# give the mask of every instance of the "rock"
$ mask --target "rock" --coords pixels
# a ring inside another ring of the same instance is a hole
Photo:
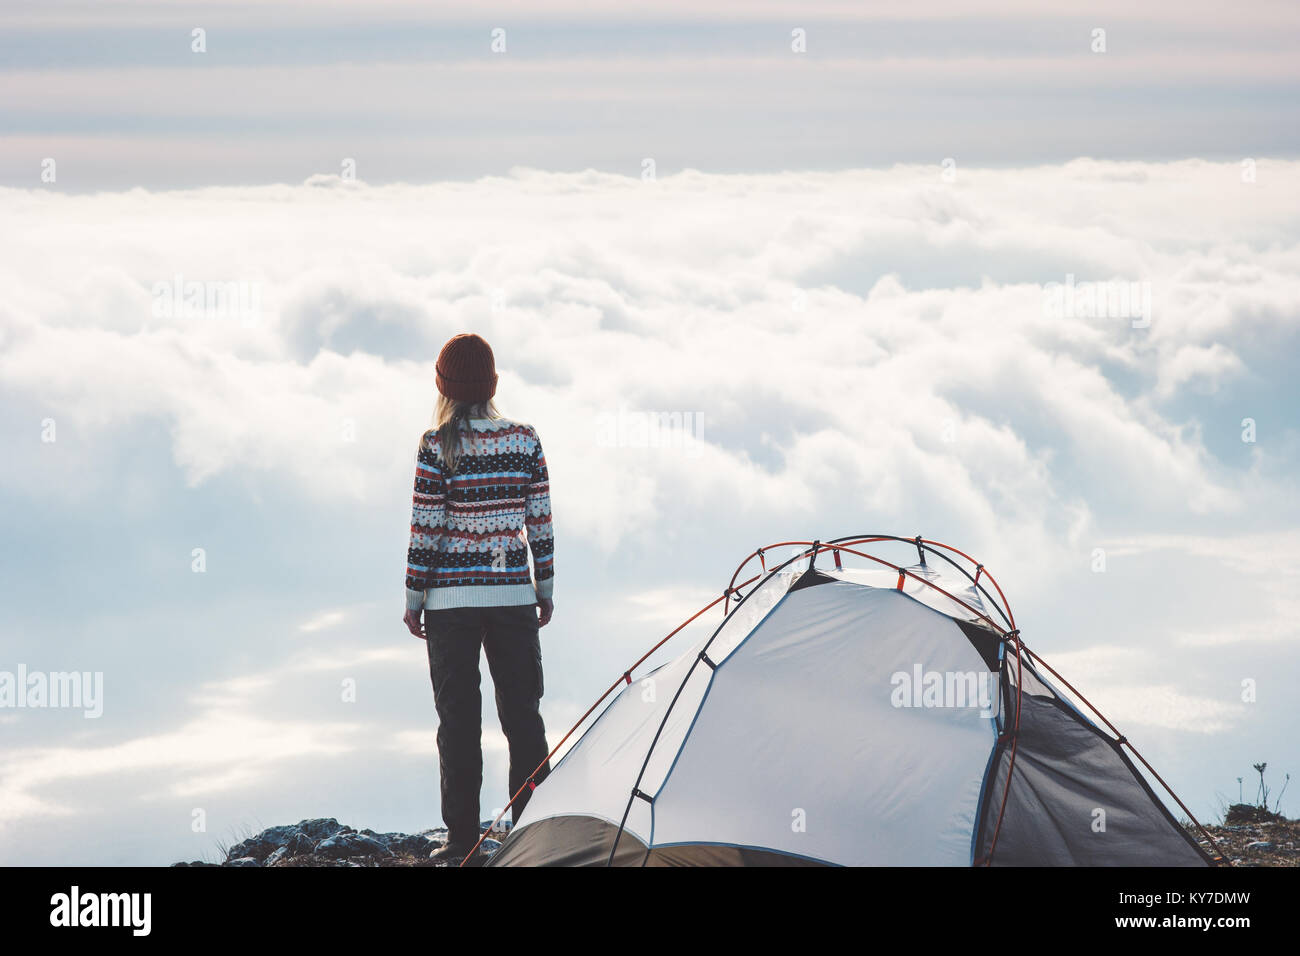
[[[421,857],[426,856],[435,848],[441,846],[441,842],[432,840],[421,834],[413,835],[396,834],[391,836],[399,838],[386,841],[387,848],[397,855],[417,856]]]
[[[176,863],[172,866],[236,866],[240,867],[301,866],[327,867],[386,866],[429,866],[431,852],[445,845],[448,831],[443,827],[431,828],[412,834],[364,829],[359,831],[332,818],[312,818],[295,824],[270,827],[230,848],[222,863]],[[483,839],[480,851],[488,857],[499,849],[501,842],[496,839]],[[503,836],[497,831],[491,831],[493,836]]]
[[[368,836],[351,831],[341,832],[320,842],[315,849],[317,855],[329,858],[341,858],[355,856],[392,856],[392,852],[384,844]]]
[[[297,832],[287,845],[290,855],[301,855],[313,853],[317,845],[320,841],[313,838],[305,832]]]
[[[256,835],[241,842],[230,849],[227,854],[228,859],[252,857],[262,862],[281,847],[288,847],[293,854],[310,853],[320,838],[314,839],[303,831],[299,825],[283,825],[269,828]],[[319,829],[329,829],[325,825]]]
[[[227,853],[227,861],[242,858],[252,858],[261,862],[275,847],[264,844],[256,837],[252,837],[232,846]]]
[[[302,831],[299,825],[283,825],[269,828],[261,832],[258,836],[258,841],[276,848],[289,845]]]
[[[319,818],[300,821],[295,827],[313,839],[318,841],[330,838],[341,831],[350,829],[339,824],[335,818]]]

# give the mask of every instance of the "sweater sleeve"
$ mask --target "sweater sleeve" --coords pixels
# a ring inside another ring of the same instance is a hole
[[[537,597],[550,599],[553,595],[554,575],[554,540],[547,465],[540,441],[534,433],[534,449],[532,457],[531,478],[527,491],[525,522],[527,537],[532,556]]]
[[[420,609],[424,604],[425,592],[431,585],[432,577],[436,570],[440,543],[445,529],[445,485],[435,446],[436,433],[428,432],[422,438],[416,462],[406,576],[406,605],[408,610]]]

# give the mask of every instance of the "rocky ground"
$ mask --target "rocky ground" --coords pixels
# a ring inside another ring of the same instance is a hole
[[[221,861],[216,863],[201,861],[172,864],[178,866],[274,867],[432,867],[440,866],[429,859],[430,852],[442,846],[447,838],[445,829],[431,829],[416,834],[379,833],[369,829],[356,830],[331,818],[318,818],[291,825],[271,827],[224,850]],[[487,838],[480,849],[488,856],[500,847],[499,840]]]
[[[1244,804],[1237,804],[1229,808],[1223,824],[1205,827],[1214,838],[1220,852],[1233,866],[1277,866],[1300,867],[1300,820],[1289,820],[1282,816]],[[1189,827],[1190,833],[1208,850],[1207,842],[1195,827]]]
[[[173,865],[177,866],[278,867],[438,867],[429,857],[431,851],[445,844],[445,829],[429,829],[416,834],[380,833],[368,829],[356,830],[329,817],[269,828],[224,850],[220,862],[197,861]],[[1300,822],[1239,805],[1230,809],[1223,825],[1207,826],[1221,853],[1233,866],[1300,866]],[[501,846],[498,840],[490,837],[483,842],[483,852],[489,855]],[[1207,840],[1194,826],[1187,828],[1204,848],[1209,849]],[[492,835],[504,839],[504,831]]]

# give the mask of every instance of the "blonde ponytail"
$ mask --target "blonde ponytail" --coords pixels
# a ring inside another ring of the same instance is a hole
[[[468,421],[472,418],[496,419],[501,416],[491,400],[484,402],[469,402],[453,400],[439,394],[434,419],[444,472],[449,475],[455,472],[463,450],[462,439],[468,430]]]

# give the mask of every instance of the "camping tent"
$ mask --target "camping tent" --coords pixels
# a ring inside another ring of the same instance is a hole
[[[726,589],[722,625],[679,656],[640,677],[625,673],[619,691],[538,787],[492,865],[1205,865],[1213,861],[1171,815],[1130,757],[1128,740],[1104,730],[1052,682],[1050,669],[1023,644],[996,581],[962,552],[918,537],[860,536],[827,543],[805,542],[801,554],[767,571],[768,550],[754,552],[764,571],[749,578],[752,590]],[[913,564],[893,564],[870,552],[906,542]],[[848,554],[869,559],[867,569],[843,567]]]

